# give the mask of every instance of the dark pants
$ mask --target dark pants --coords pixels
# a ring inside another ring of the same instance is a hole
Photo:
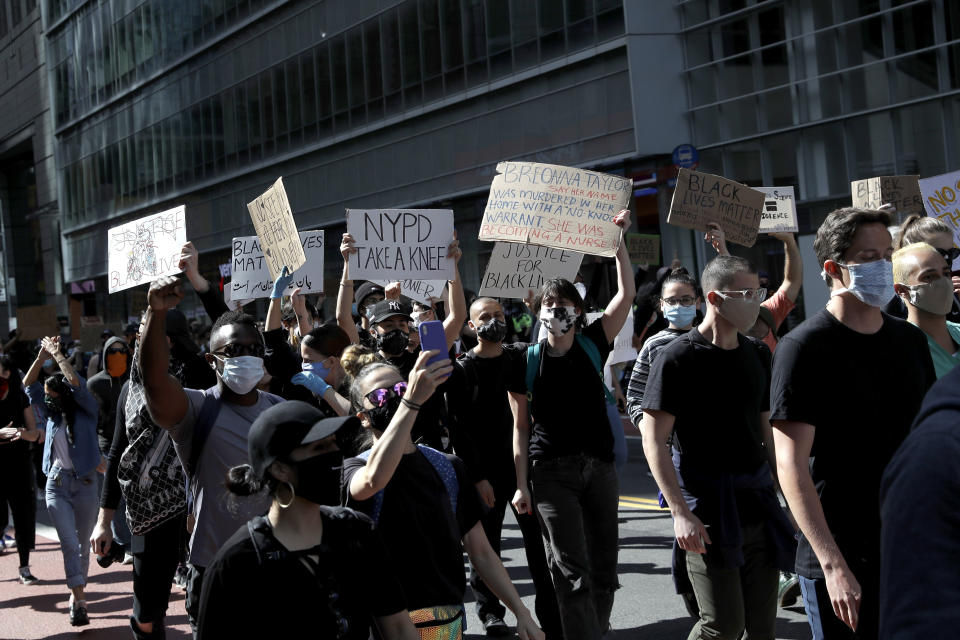
[[[719,640],[738,640],[741,636],[749,640],[774,640],[779,572],[774,564],[762,523],[742,525],[744,567],[723,567],[707,555],[685,552],[687,569],[699,610],[699,619],[688,636],[688,640],[714,639]]]
[[[181,540],[185,532],[186,515],[182,514],[167,521],[142,535],[133,535],[131,545],[134,573],[133,588],[134,594],[133,615],[137,622],[144,623],[162,624],[168,607],[173,577],[181,556]]]
[[[522,534],[528,566],[536,592],[535,607],[536,615],[541,627],[549,640],[559,640],[563,638],[556,595],[548,568],[541,530],[536,515],[518,514],[510,502],[516,489],[509,483],[498,483],[494,488],[496,501],[494,506],[484,516],[481,521],[485,533],[491,546],[499,557],[501,552],[502,526],[508,504],[515,515]],[[477,601],[476,610],[481,622],[488,614],[503,619],[506,609],[490,590],[471,566],[470,583]]]
[[[7,456],[0,464],[0,535],[8,522],[10,513],[12,514],[15,531],[15,538],[21,568],[28,565],[30,552],[35,547],[36,507],[36,495],[34,485],[34,474],[32,458],[26,451],[23,456]]]
[[[194,637],[196,637],[202,586],[205,571],[205,567],[199,567],[191,564],[187,566],[189,570],[185,598],[185,607],[193,633]]]
[[[848,563],[861,587],[862,594],[857,632],[854,632],[839,619],[834,612],[824,579],[799,578],[805,608],[814,640],[861,640],[874,639],[879,636],[879,579],[876,565],[871,566],[848,559]]]
[[[536,508],[541,524],[548,562],[557,596],[564,636],[570,640],[598,640],[608,630],[615,592],[619,585],[617,577],[618,533],[618,482],[613,463],[601,461],[590,456],[576,455],[545,461],[534,461],[531,467],[531,487]]]

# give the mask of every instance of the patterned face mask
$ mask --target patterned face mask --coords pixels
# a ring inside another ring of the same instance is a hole
[[[575,306],[559,306],[550,308],[545,307],[540,310],[540,320],[546,327],[549,333],[557,337],[563,336],[574,327],[578,318]]]

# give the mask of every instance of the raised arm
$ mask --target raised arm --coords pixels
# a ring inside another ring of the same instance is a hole
[[[770,233],[771,236],[782,241],[784,245],[785,256],[784,271],[784,278],[779,290],[783,292],[791,302],[796,302],[803,281],[803,264],[798,245],[792,233],[787,232],[783,233]]]
[[[447,258],[454,260],[455,279],[448,281],[448,314],[443,323],[448,350],[452,348],[459,336],[467,315],[465,297],[459,271],[459,261],[462,256],[462,251],[459,247],[459,242],[454,231],[454,238],[448,248]]]
[[[184,418],[188,409],[188,399],[179,381],[168,373],[170,355],[166,335],[166,313],[183,299],[183,293],[176,278],[168,275],[152,283],[148,292],[148,305],[145,316],[144,328],[139,351],[140,366],[143,377],[143,384],[148,410],[153,421],[162,428],[170,429]]]
[[[60,336],[46,337],[42,339],[42,349],[54,359],[65,379],[68,384],[73,387],[78,387],[80,383],[80,379],[69,360],[62,352],[60,348]]]
[[[305,336],[313,329],[312,316],[307,310],[306,305],[306,296],[300,292],[300,288],[298,288],[291,294],[291,305],[296,315],[297,321],[300,331],[301,336]]]
[[[178,266],[182,270],[203,304],[205,311],[213,323],[222,315],[229,310],[219,291],[213,290],[208,280],[199,273],[198,262],[198,252],[192,242],[186,242],[182,248]]]
[[[854,631],[857,627],[861,593],[860,585],[845,561],[828,527],[818,495],[809,470],[809,459],[815,433],[815,426],[805,423],[779,420],[774,422],[773,437],[775,442],[778,474],[781,488],[788,505],[801,530],[813,549],[825,575],[827,588],[835,614]]]
[[[452,371],[452,362],[446,358],[425,368],[428,358],[438,355],[439,351],[431,350],[420,354],[409,377],[408,388],[404,398],[408,402],[402,402],[387,428],[373,446],[365,466],[352,476],[349,488],[351,498],[360,501],[368,499],[386,486],[396,469],[411,440],[411,430],[420,406],[431,397],[437,387]]]
[[[601,320],[607,341],[612,342],[623,327],[629,314],[636,292],[633,274],[626,242],[621,240],[616,256],[618,283],[618,290],[603,313]],[[620,211],[614,219],[615,223],[622,228],[621,236],[629,230],[631,223],[631,213],[625,209]]]
[[[348,233],[344,233],[342,239],[340,250],[344,262],[343,271],[337,296],[336,317],[337,323],[347,334],[352,344],[359,344],[359,336],[351,312],[354,294],[353,282],[350,278],[349,271],[349,256],[358,251],[354,247],[354,238]]]
[[[281,328],[282,324],[282,299],[283,291],[289,286],[292,281],[292,276],[289,272],[288,267],[284,266],[281,274],[274,283],[274,286],[270,298],[267,315],[265,323],[265,331],[270,331]],[[299,292],[298,288],[295,293]]]

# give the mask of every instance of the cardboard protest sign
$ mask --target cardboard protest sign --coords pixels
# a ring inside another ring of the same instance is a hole
[[[655,234],[626,233],[625,238],[630,258],[631,264],[636,265],[642,264],[655,265],[659,264],[660,260],[660,236]]]
[[[756,190],[764,192],[766,196],[759,231],[761,233],[792,232],[798,232],[798,223],[795,202],[794,187],[756,187]]]
[[[448,248],[454,237],[453,211],[446,209],[401,210],[397,209],[369,210],[347,209],[347,231],[353,236],[357,252],[350,257],[349,272],[351,278],[379,281],[386,279],[391,282],[407,279],[434,280],[453,280],[455,276],[455,262],[447,258]]]
[[[920,176],[914,175],[903,175],[901,176],[882,176],[851,182],[852,206],[862,208],[877,209],[886,204],[892,204],[901,219],[913,214],[924,215],[924,202],[918,182]]]
[[[430,305],[432,299],[439,298],[446,301],[446,286],[447,282],[444,280],[427,280],[405,279],[399,281],[401,286],[401,294],[415,301]],[[382,280],[374,280],[375,283],[385,287],[392,283],[398,281]]]
[[[572,282],[577,274],[583,257],[583,253],[548,247],[502,242],[496,242],[481,282],[479,295],[506,298],[526,298],[530,289],[537,291],[546,279],[555,278],[563,278]]]
[[[23,340],[33,340],[45,337],[60,335],[60,328],[55,307],[48,305],[41,306],[19,307],[16,312],[17,322],[17,328],[19,332],[19,338]]]
[[[181,206],[112,228],[108,232],[108,275],[109,293],[113,293],[156,280],[161,277],[180,273],[179,262],[181,248],[186,242],[185,207]]]
[[[297,230],[281,177],[260,196],[247,205],[260,243],[271,279],[279,277],[284,266],[288,267],[291,273],[297,271],[307,260],[298,237]]]
[[[954,172],[920,180],[918,185],[922,194],[922,201],[927,215],[941,220],[953,231],[954,246],[960,246],[960,171]],[[960,257],[951,265],[954,271],[960,270]]]
[[[632,179],[563,166],[526,162],[502,162],[497,165],[497,175],[493,180],[478,239],[540,245],[607,257],[614,256],[620,243],[621,229],[612,221],[618,212],[626,207],[632,194]]]
[[[668,223],[682,227],[706,231],[708,222],[717,222],[725,232],[727,241],[750,247],[755,243],[766,197],[764,193],[723,177],[681,168],[678,173],[676,186],[667,219]]]
[[[232,279],[230,285],[231,297],[238,300],[269,297],[273,289],[274,280],[268,268],[269,261],[258,236],[234,237],[232,247]],[[284,291],[284,295],[290,296],[297,287],[301,288],[301,294],[323,292],[324,249],[324,232],[320,230],[302,232],[298,234],[300,248],[306,259],[302,267],[293,272],[293,282]]]

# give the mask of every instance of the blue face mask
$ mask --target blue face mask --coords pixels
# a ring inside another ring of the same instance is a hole
[[[678,327],[686,327],[692,323],[696,317],[697,309],[695,305],[685,306],[679,304],[672,306],[663,304],[663,314],[669,323]]]
[[[876,307],[882,307],[894,297],[894,280],[891,262],[882,259],[875,261],[859,264],[844,265],[836,263],[848,270],[850,275],[850,285],[843,289],[834,290],[830,296],[839,295],[847,291],[866,304]]]
[[[325,367],[319,362],[302,362],[302,369],[303,371],[312,373],[324,379],[330,374],[330,369]]]

